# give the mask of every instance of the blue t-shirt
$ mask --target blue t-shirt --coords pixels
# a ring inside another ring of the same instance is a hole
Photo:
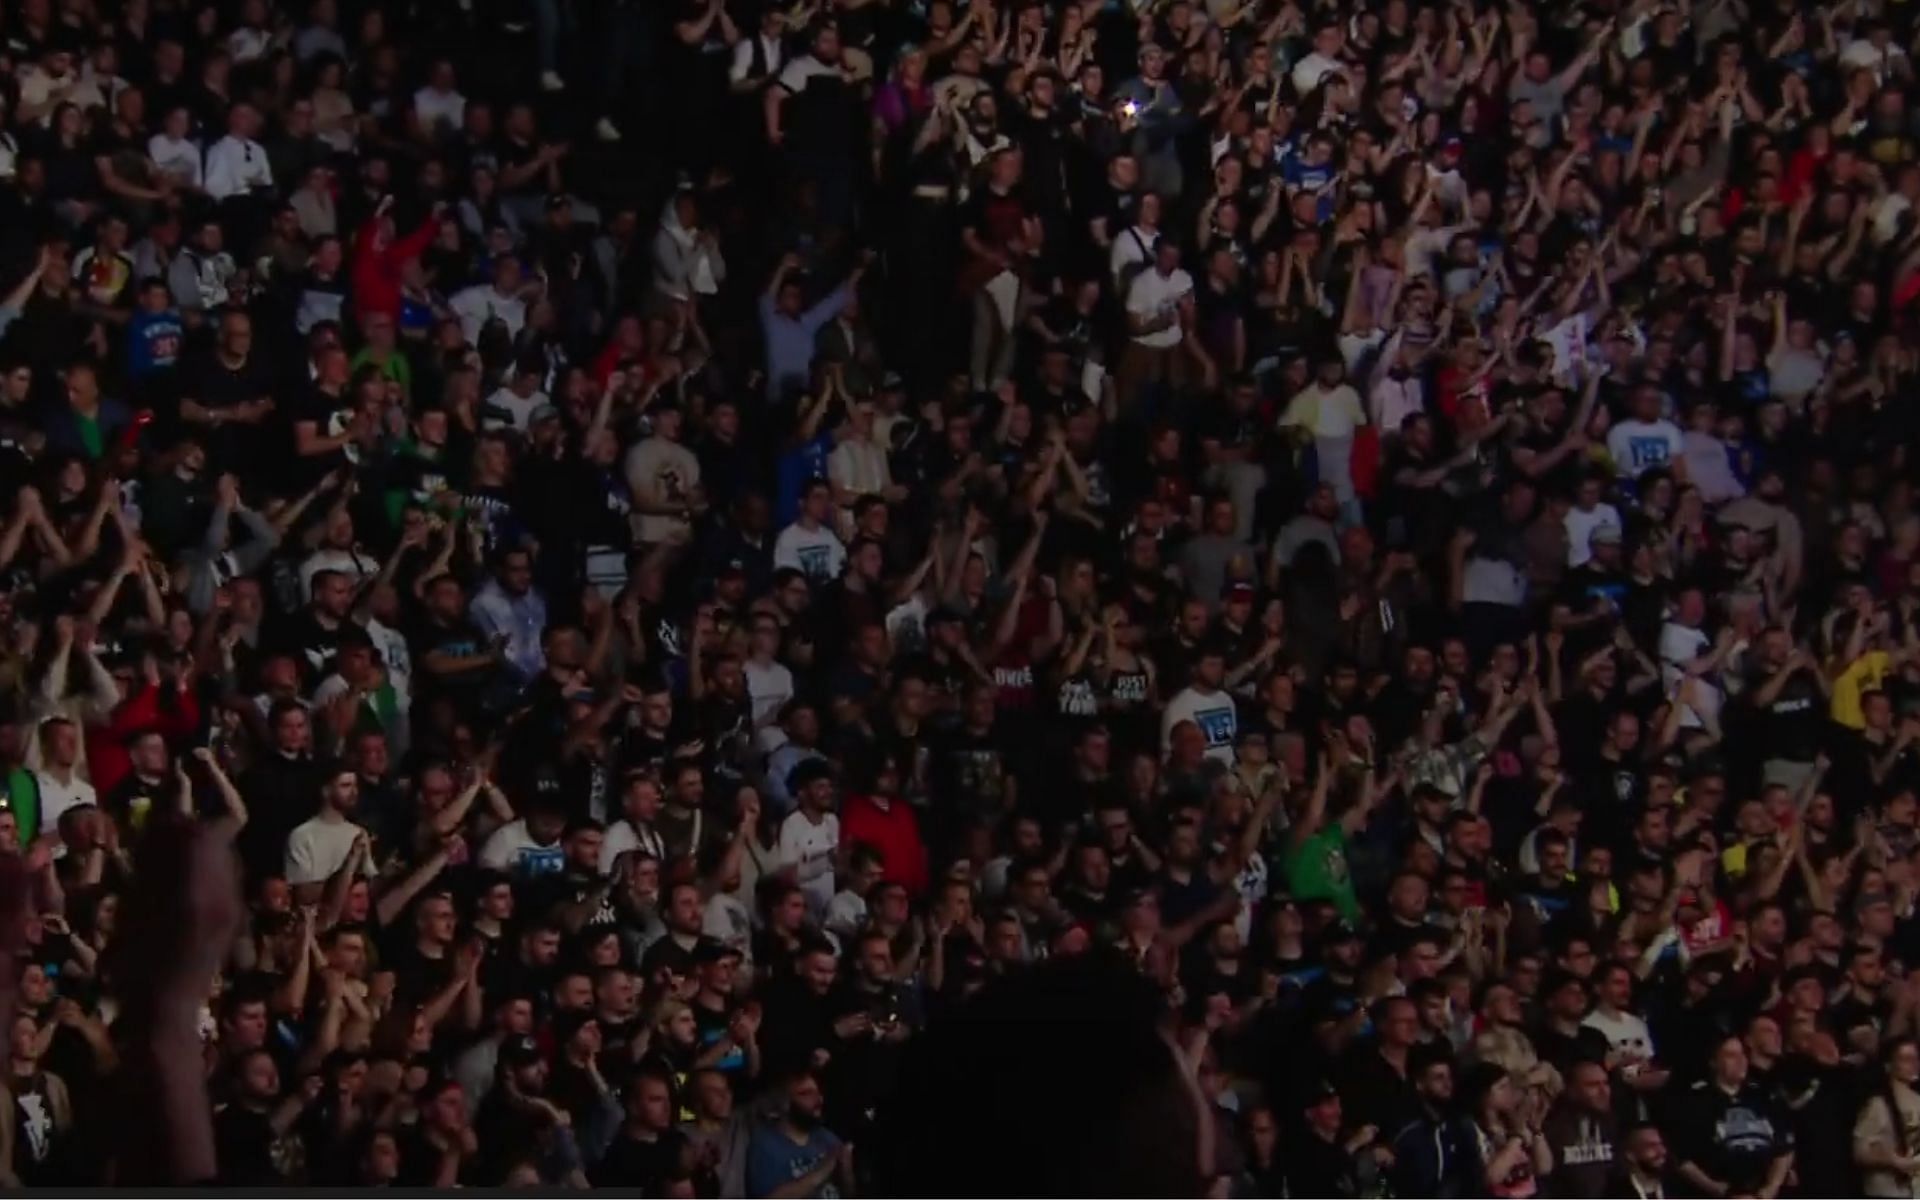
[[[755,1131],[749,1144],[745,1174],[748,1196],[766,1197],[776,1190],[814,1171],[839,1151],[840,1139],[822,1127],[810,1130],[805,1144],[796,1144],[776,1125],[764,1124]],[[837,1198],[840,1193],[835,1183],[830,1180],[812,1196],[824,1198]]]
[[[1282,177],[1289,186],[1310,191],[1318,190],[1325,187],[1334,175],[1335,167],[1331,160],[1317,164],[1308,163],[1301,154],[1289,154],[1282,160],[1281,167]]]
[[[398,327],[403,332],[431,330],[436,319],[436,314],[431,304],[420,302],[403,295],[400,309]]]
[[[797,517],[801,491],[809,481],[827,478],[827,459],[835,444],[830,433],[822,432],[808,442],[781,455],[777,469],[777,490],[774,507],[774,527],[782,529]]]
[[[179,313],[170,309],[154,314],[143,309],[135,311],[128,326],[128,369],[130,377],[139,378],[157,370],[173,367],[177,362],[184,335],[184,329]]]
[[[1318,164],[1308,164],[1301,153],[1295,152],[1285,156],[1280,164],[1282,178],[1290,188],[1319,193],[1316,203],[1316,214],[1321,221],[1332,220],[1336,195],[1327,187],[1337,171],[1332,160]]]

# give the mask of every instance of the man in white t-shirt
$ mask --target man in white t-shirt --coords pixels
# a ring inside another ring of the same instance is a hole
[[[1169,702],[1162,719],[1162,752],[1170,749],[1173,730],[1184,722],[1190,722],[1199,729],[1205,740],[1207,757],[1231,767],[1235,764],[1238,722],[1234,697],[1224,689],[1225,661],[1223,647],[1210,642],[1201,647],[1192,666],[1191,683]]]
[[[828,525],[832,504],[829,484],[817,479],[805,485],[798,515],[794,523],[782,530],[775,542],[773,560],[775,567],[796,569],[805,574],[812,585],[819,587],[839,577],[844,570],[847,554],[845,547]]]
[[[1180,249],[1173,239],[1162,236],[1156,244],[1151,265],[1135,274],[1125,293],[1126,318],[1130,336],[1116,380],[1122,410],[1133,411],[1142,390],[1151,383],[1164,382],[1177,388],[1186,377],[1182,348],[1186,328],[1194,314],[1194,286],[1190,274],[1180,267]]]
[[[1295,429],[1304,431],[1314,442],[1319,480],[1333,488],[1336,501],[1343,510],[1352,509],[1357,521],[1356,497],[1351,476],[1351,456],[1357,430],[1368,423],[1359,394],[1347,380],[1345,361],[1337,354],[1327,354],[1317,364],[1315,381],[1292,397],[1277,424],[1281,430]]]
[[[327,881],[348,863],[356,841],[366,836],[366,831],[351,819],[358,806],[358,777],[350,767],[339,768],[322,783],[319,812],[292,830],[286,844],[285,875],[300,904],[317,903]],[[362,856],[362,868],[369,877],[375,872],[371,855]]]
[[[635,768],[626,778],[621,799],[622,817],[607,828],[602,841],[599,868],[601,875],[612,875],[622,855],[634,851],[665,862],[668,856],[665,839],[655,826],[665,801],[658,779],[646,768]]]
[[[431,66],[427,84],[416,91],[413,98],[414,113],[424,134],[434,140],[457,133],[463,126],[467,99],[457,88],[453,64],[445,59],[437,59]]]
[[[1170,350],[1184,341],[1183,308],[1193,295],[1193,282],[1189,273],[1180,267],[1179,245],[1172,238],[1163,237],[1156,243],[1151,265],[1134,276],[1127,293],[1128,322],[1133,345],[1157,350]]]
[[[1568,510],[1563,520],[1568,539],[1568,568],[1581,566],[1592,557],[1590,537],[1597,528],[1609,527],[1616,531],[1623,529],[1624,524],[1616,508],[1602,500],[1602,482],[1597,478],[1589,476],[1582,479],[1577,488],[1573,505]]]
[[[787,783],[799,806],[781,823],[775,857],[780,869],[790,869],[806,897],[810,914],[815,921],[821,921],[835,893],[835,865],[840,839],[839,819],[832,810],[835,799],[834,775],[824,760],[805,760],[792,769]]]
[[[870,401],[863,400],[855,402],[849,412],[849,419],[843,429],[844,437],[828,456],[828,479],[837,492],[836,501],[850,513],[855,502],[863,496],[876,495],[891,503],[901,503],[907,498],[908,490],[894,483],[887,454],[874,435],[874,407]]]
[[[1327,76],[1341,69],[1343,65],[1339,56],[1345,36],[1344,24],[1338,18],[1323,21],[1315,30],[1310,52],[1293,65],[1291,78],[1296,94],[1303,98],[1313,92]]]
[[[782,114],[786,101],[807,92],[810,81],[817,77],[842,80],[852,83],[860,82],[852,64],[844,60],[837,28],[830,22],[822,22],[815,31],[809,52],[789,59],[776,75],[774,85],[765,90],[763,113],[768,141],[777,146],[785,142],[787,132]]]
[[[1718,715],[1720,695],[1715,677],[1721,656],[1703,628],[1707,612],[1706,599],[1698,587],[1687,587],[1677,596],[1672,614],[1662,627],[1658,647],[1663,683],[1669,697],[1678,703],[1688,681],[1694,685],[1687,696],[1681,722],[1682,728],[1699,729]]]
[[[1596,1007],[1582,1022],[1583,1026],[1597,1031],[1606,1038],[1621,1067],[1631,1069],[1634,1075],[1649,1067],[1655,1055],[1654,1043],[1647,1023],[1632,1011],[1633,976],[1631,970],[1623,965],[1615,964],[1599,968],[1595,974]]]
[[[517,363],[509,380],[485,399],[481,414],[483,427],[489,431],[504,430],[525,435],[531,430],[535,413],[543,408],[552,409],[549,396],[540,388],[546,365],[536,358],[529,357]]]
[[[1620,478],[1635,480],[1649,470],[1669,468],[1680,478],[1685,478],[1683,435],[1678,426],[1660,415],[1660,393],[1655,386],[1646,383],[1635,390],[1631,418],[1615,424],[1607,435],[1607,448]]]
[[[460,321],[464,340],[471,345],[478,345],[483,330],[492,320],[501,322],[510,338],[517,337],[526,323],[526,302],[521,293],[524,282],[518,258],[511,254],[503,254],[496,259],[492,281],[474,284],[454,294],[449,301],[449,308]]]
[[[16,117],[21,126],[35,121],[44,125],[60,103],[75,103],[83,109],[102,106],[105,102],[98,89],[87,84],[76,69],[75,57],[70,47],[60,38],[47,38],[41,49],[39,62],[21,65],[17,75],[19,90]]]
[[[479,864],[486,869],[509,872],[522,881],[565,871],[565,853],[562,841],[566,823],[566,812],[558,794],[558,780],[552,779],[550,792],[545,790],[547,783],[540,785],[525,815],[498,828],[484,843],[478,857]]]
[[[680,442],[684,416],[677,406],[660,400],[652,406],[652,433],[629,449],[623,467],[635,511],[639,514],[639,540],[654,545],[691,536],[691,521],[702,501],[700,464],[698,458]]]
[[[60,816],[69,809],[83,805],[97,805],[95,789],[79,772],[82,746],[79,726],[68,718],[55,715],[39,725],[39,742],[42,757],[40,766],[33,774],[38,793],[38,833],[57,832]]]
[[[780,712],[795,694],[795,682],[791,670],[777,659],[782,633],[778,620],[772,614],[760,613],[754,616],[750,632],[749,654],[744,665],[753,726],[757,731],[774,727]]]

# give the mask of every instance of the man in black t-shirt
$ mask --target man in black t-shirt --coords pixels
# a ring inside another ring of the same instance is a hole
[[[424,589],[425,617],[408,638],[422,672],[423,690],[467,701],[474,699],[499,672],[502,645],[491,642],[467,616],[465,592],[458,580],[448,573],[430,581]]]
[[[639,1075],[627,1089],[625,1100],[626,1120],[590,1179],[599,1188],[634,1188],[647,1195],[663,1194],[666,1181],[684,1177],[685,1136],[676,1128],[671,1081],[664,1075],[650,1070]]]
[[[599,863],[604,837],[604,825],[590,818],[579,818],[568,827],[563,837],[563,863],[561,871],[538,876],[526,882],[525,906],[517,904],[515,910],[551,916],[569,930],[612,927],[618,919],[610,899],[616,878],[600,874]]]
[[[215,347],[188,362],[181,391],[180,418],[186,425],[210,427],[207,446],[215,470],[235,469],[249,464],[266,449],[265,425],[275,408],[271,375],[254,348],[254,333],[251,317],[243,310],[232,309],[222,313]]]
[[[315,573],[311,581],[312,594],[309,605],[283,625],[276,642],[277,648],[294,657],[308,681],[322,680],[332,673],[335,660],[345,639],[351,634],[366,638],[350,620],[354,593],[353,582],[342,571],[322,570]]]
[[[1577,976],[1567,973],[1549,979],[1541,988],[1540,998],[1545,1010],[1545,1021],[1531,1039],[1540,1059],[1554,1065],[1564,1077],[1577,1061],[1605,1061],[1611,1049],[1604,1034],[1582,1023],[1589,1009],[1587,984]]]
[[[1604,644],[1609,631],[1619,619],[1626,605],[1629,582],[1622,568],[1622,531],[1618,525],[1608,522],[1593,526],[1588,533],[1588,559],[1568,572],[1562,584],[1561,599],[1570,611],[1568,646],[1570,654],[1578,660]]]
[[[372,432],[365,418],[355,412],[347,354],[338,345],[321,347],[315,358],[313,384],[286,415],[289,432],[285,445],[289,457],[283,486],[291,495],[307,489],[330,471],[356,469],[360,461],[360,443]]]
[[[1607,1069],[1600,1061],[1576,1061],[1566,1078],[1566,1088],[1542,1127],[1553,1157],[1553,1195],[1571,1198],[1592,1198],[1607,1195],[1614,1180],[1617,1136]]]
[[[1681,1176],[1702,1194],[1723,1196],[1737,1193],[1778,1195],[1794,1163],[1794,1138],[1789,1124],[1772,1099],[1748,1079],[1749,1062],[1744,1045],[1738,1036],[1727,1036],[1715,1050],[1708,1079],[1697,1081],[1681,1102],[1676,1141]]]
[[[1791,634],[1778,626],[1765,631],[1750,666],[1747,689],[1758,724],[1756,745],[1764,748],[1763,784],[1782,784],[1795,790],[1809,776],[1818,753],[1828,707],[1826,678],[1812,654],[1795,647]]]
[[[282,1097],[280,1072],[272,1054],[262,1048],[240,1055],[231,1068],[237,1094],[235,1100],[221,1109],[213,1124],[222,1184],[247,1187],[280,1187],[301,1176],[306,1152],[300,1139],[292,1135],[291,1122],[284,1119],[286,1108],[293,1107],[295,1115],[318,1095],[320,1078],[311,1077],[305,1090]]]
[[[1001,725],[996,716],[995,691],[991,686],[980,684],[969,690],[961,726],[943,740],[938,753],[934,775],[938,811],[953,814],[968,814],[993,819],[1014,805],[1015,773]]]
[[[696,963],[695,952],[702,943],[703,907],[699,887],[689,881],[672,884],[666,891],[659,915],[665,926],[666,935],[650,945],[640,964],[643,976],[651,980],[665,967],[681,978],[691,974]]]
[[[1449,495],[1443,485],[1453,467],[1453,460],[1445,457],[1437,443],[1433,420],[1421,412],[1404,418],[1397,439],[1393,440],[1382,473],[1382,493],[1379,508],[1387,548],[1394,548],[1431,543],[1435,531],[1445,529],[1452,509]]]

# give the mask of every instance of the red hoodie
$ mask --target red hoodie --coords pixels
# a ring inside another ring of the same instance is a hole
[[[397,322],[402,303],[401,270],[406,262],[422,254],[437,232],[439,220],[432,216],[415,232],[391,243],[383,249],[375,248],[382,216],[377,213],[363,224],[356,235],[351,269],[352,301],[356,315],[364,317],[368,313],[384,313]]]
[[[125,742],[135,733],[154,730],[171,741],[192,733],[199,726],[200,708],[192,689],[176,692],[174,704],[164,707],[160,703],[160,688],[145,683],[116,708],[106,723],[88,727],[85,747],[90,780],[98,795],[103,798],[132,770]]]
[[[914,899],[924,894],[929,882],[928,854],[911,807],[899,798],[890,799],[884,811],[874,797],[849,793],[842,808],[840,837],[843,844],[864,843],[879,851],[883,858],[882,880],[900,884]]]

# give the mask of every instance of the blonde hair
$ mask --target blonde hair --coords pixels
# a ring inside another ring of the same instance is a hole
[[[664,1036],[668,1033],[673,1022],[680,1014],[692,1012],[691,1006],[684,1001],[674,997],[669,996],[661,999],[654,1009],[650,1023],[656,1034]]]

